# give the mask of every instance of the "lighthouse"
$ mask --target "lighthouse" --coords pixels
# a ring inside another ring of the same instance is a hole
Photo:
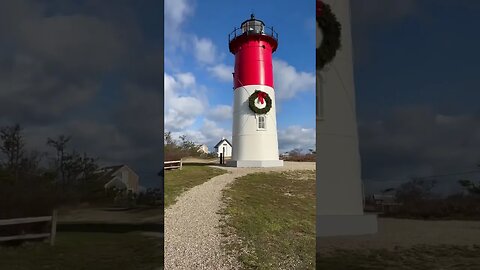
[[[226,164],[233,167],[276,167],[283,166],[283,161],[279,159],[274,83],[273,72],[272,55],[278,48],[278,34],[270,27],[266,27],[263,21],[256,19],[252,13],[249,19],[243,22],[239,28],[235,27],[228,37],[230,51],[235,57],[235,63],[233,77],[233,96],[234,94],[232,137],[232,160]]]
[[[353,235],[372,234],[377,232],[377,215],[364,213],[360,158],[358,138],[355,99],[350,13],[350,0],[317,0],[317,5],[324,3],[330,6],[341,25],[341,47],[338,51],[334,60],[321,70],[317,70],[317,133],[316,137],[317,145],[317,237],[345,235]],[[321,32],[317,27],[317,39],[322,38]]]

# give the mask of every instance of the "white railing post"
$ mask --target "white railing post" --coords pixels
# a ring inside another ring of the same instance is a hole
[[[50,245],[54,246],[56,234],[57,220],[57,212],[56,208],[53,212],[51,222],[51,226],[50,241]]]

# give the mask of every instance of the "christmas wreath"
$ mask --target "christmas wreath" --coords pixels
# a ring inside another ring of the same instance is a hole
[[[249,97],[249,106],[252,111],[258,114],[266,114],[271,109],[272,105],[272,101],[268,94],[264,92],[257,90]],[[258,99],[258,103],[263,104],[265,103],[265,106],[262,108],[257,107],[256,104]]]
[[[317,26],[322,30],[323,36],[322,41],[320,45],[316,50],[316,65],[319,70],[323,69],[325,65],[331,62],[334,58],[337,52],[341,46],[341,24],[337,20],[336,16],[333,13],[329,5],[324,3],[320,0],[317,0],[316,15]]]

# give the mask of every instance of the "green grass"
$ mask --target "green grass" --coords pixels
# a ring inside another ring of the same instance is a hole
[[[135,269],[144,270],[163,269],[163,241],[159,238],[151,238],[135,233],[58,233],[55,245],[51,247],[49,244],[41,242],[28,242],[16,247],[0,247],[0,269],[18,270],[65,269],[73,270],[88,269],[96,269],[100,270],[107,269]]]
[[[408,248],[398,248],[394,250],[377,249],[367,250],[337,250],[327,254],[317,254],[317,269],[342,270],[346,269],[353,270],[382,270],[387,269],[392,270],[415,269],[423,270],[438,269],[453,269],[457,270],[470,269],[480,269],[480,259],[479,255],[480,249],[480,245],[472,246],[462,246],[444,245],[434,246],[421,245]]]
[[[279,173],[257,173],[238,178],[224,194],[224,199],[227,205],[223,212],[225,219],[225,223],[223,227],[223,233],[227,235],[236,235],[236,239],[225,244],[227,251],[237,254],[240,261],[245,269],[314,269],[315,261],[315,171],[292,171]]]
[[[184,165],[181,171],[178,169],[165,171],[165,181],[164,179],[165,197],[164,199],[165,203],[165,207],[174,204],[178,196],[185,191],[193,187],[201,184],[216,176],[226,173],[226,171],[221,169],[213,168],[209,167],[205,165]]]

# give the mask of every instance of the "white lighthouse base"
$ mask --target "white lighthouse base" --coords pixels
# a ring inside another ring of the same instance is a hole
[[[261,167],[261,168],[266,167],[282,167],[283,165],[283,160],[232,160],[227,162],[227,166],[232,167],[252,167],[256,168]]]
[[[346,236],[363,235],[374,234],[378,232],[377,214],[364,214],[362,215],[317,215],[316,228],[317,226],[316,233],[317,237],[340,236]]]

